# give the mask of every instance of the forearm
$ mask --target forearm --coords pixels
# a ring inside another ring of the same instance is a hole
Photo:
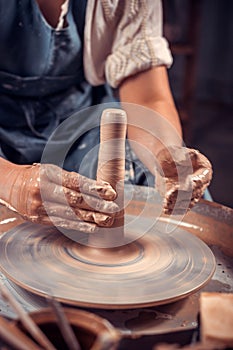
[[[122,85],[119,90],[120,98],[124,108],[127,112],[128,118],[128,138],[131,142],[133,148],[137,155],[149,169],[154,174],[156,156],[162,148],[173,145],[181,146],[182,142],[182,132],[179,118],[170,90],[165,67],[157,67],[128,79]]]
[[[15,190],[13,185],[16,179],[18,174],[16,172],[17,165],[8,161],[3,158],[0,157],[0,201],[5,201],[9,202],[9,199],[11,195],[11,192]]]
[[[8,191],[8,190],[6,182],[9,177],[10,172],[11,174],[12,168],[12,163],[8,162],[8,161],[1,157],[0,158],[0,202],[1,204],[5,204],[6,202],[6,195]]]
[[[0,157],[0,203],[5,205],[11,209],[16,211],[17,202],[19,197],[20,197],[22,188],[19,184],[23,184],[27,179],[24,179],[25,169],[31,167],[27,165],[18,165],[4,159]]]

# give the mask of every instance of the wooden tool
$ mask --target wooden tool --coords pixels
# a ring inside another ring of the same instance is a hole
[[[2,317],[0,317],[0,336],[3,341],[8,345],[18,350],[41,350],[43,349],[36,344],[18,328],[16,327],[12,327],[12,325],[10,321],[8,321]]]
[[[57,323],[63,337],[69,349],[70,350],[81,350],[81,347],[76,337],[70,324],[69,323],[61,305],[52,297],[51,296],[47,296],[46,298],[54,313],[56,317]]]
[[[22,324],[29,333],[44,349],[51,350],[56,350],[54,346],[40,329],[34,322],[30,317],[29,315],[22,307],[13,297],[7,288],[6,288],[2,285],[0,289],[2,295],[4,299],[8,301],[11,306],[17,314],[22,323]]]

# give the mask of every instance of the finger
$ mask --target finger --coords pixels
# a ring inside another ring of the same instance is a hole
[[[94,223],[91,223],[79,220],[67,220],[64,218],[59,217],[55,216],[42,216],[40,217],[30,217],[24,218],[30,221],[35,223],[42,224],[51,226],[60,227],[66,229],[81,231],[89,234],[98,232],[99,230],[98,226]]]
[[[92,212],[84,210],[75,210],[76,215],[80,218],[79,219],[90,222],[94,222],[95,223],[99,226],[106,227],[111,227],[114,221],[114,217],[112,217],[108,215],[96,212]]]
[[[62,182],[63,186],[73,190],[75,190],[85,194],[94,195],[92,196],[100,197],[106,200],[112,200],[116,199],[117,196],[115,191],[111,186],[109,183],[102,181],[97,181],[83,176],[77,173],[73,172],[67,173],[69,172],[64,172],[63,175],[63,180]]]
[[[60,218],[61,217],[52,216],[48,221],[45,217],[44,220],[40,223],[44,224],[48,223],[51,221],[54,226],[59,227],[66,229],[76,230],[77,231],[81,231],[89,234],[98,232],[99,229],[98,228],[96,224],[77,220],[73,221],[71,219],[71,221]]]
[[[44,216],[48,216],[50,217],[54,216],[73,221],[78,220],[94,223],[95,223],[99,226],[108,227],[112,226],[113,222],[114,222],[114,218],[108,215],[101,213],[79,209],[75,209],[68,206],[65,206],[48,202],[44,202],[44,205],[39,208],[38,211],[38,216],[42,217]]]
[[[50,186],[46,189],[42,191],[42,196],[44,201],[47,201],[55,203],[59,203],[68,206],[77,207],[75,208],[83,209],[105,213],[109,214],[110,216],[114,215],[119,211],[119,207],[116,203],[95,197],[75,191],[71,189],[65,188],[58,185],[54,185],[50,184]]]
[[[86,177],[79,174],[75,172],[69,172],[62,169],[54,165],[50,165],[44,168],[43,173],[47,173],[46,174],[50,180],[59,185],[63,185],[65,187],[76,191],[95,196],[100,197],[107,200],[114,200],[117,196],[115,191],[108,182],[101,181],[97,181]]]
[[[166,194],[164,201],[164,212],[167,213],[184,213],[193,206],[194,199],[194,195],[192,191],[181,190],[178,185],[177,185],[172,188],[169,189]]]
[[[203,194],[203,188],[194,188],[192,192],[192,193],[184,191],[177,189],[175,191],[171,191],[169,196],[165,198],[164,205],[164,212],[167,214],[183,214],[192,208],[199,201]]]
[[[201,168],[203,169],[197,169],[199,170],[195,171],[194,175],[192,176],[193,186],[198,187],[200,188],[205,186],[207,187],[210,183],[212,176],[212,171],[209,169],[205,169]]]

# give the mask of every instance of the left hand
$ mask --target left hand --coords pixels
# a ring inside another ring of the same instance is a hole
[[[210,183],[212,176],[212,168],[211,164],[207,158],[197,150],[183,147],[170,146],[161,150],[157,155],[158,166],[156,170],[156,186],[159,192],[164,198],[163,206],[165,214],[183,214],[197,203]]]
[[[110,184],[102,181],[97,181],[90,179],[75,172],[70,172],[52,164],[17,165],[4,160],[4,164],[7,169],[7,173],[0,172],[1,185],[0,190],[0,202],[19,214],[26,220],[31,222],[82,231],[88,233],[94,233],[98,231],[98,227],[111,227],[115,217],[119,211],[119,207],[114,201],[117,195],[115,191]]]

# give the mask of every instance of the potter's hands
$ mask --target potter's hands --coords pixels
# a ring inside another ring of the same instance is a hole
[[[212,166],[206,157],[198,151],[196,150],[183,147],[172,147],[165,148],[160,151],[157,157],[158,165],[156,171],[156,186],[163,198],[164,213],[169,214],[184,214],[189,209],[193,207],[195,203],[199,201],[210,182],[212,177]]]
[[[31,166],[21,166],[12,164],[7,176],[3,181],[5,191],[1,191],[0,202],[6,205],[21,215],[24,219],[41,224],[55,225],[69,229],[74,229],[84,231],[88,233],[97,231],[99,226],[103,226],[107,227],[112,225],[118,206],[112,201],[116,198],[116,193],[110,185],[104,182],[97,182],[73,172],[68,172],[54,165],[43,164],[35,164]]]

